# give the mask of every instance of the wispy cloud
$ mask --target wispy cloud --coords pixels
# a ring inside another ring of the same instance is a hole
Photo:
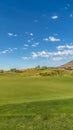
[[[49,41],[49,38],[44,38],[43,40],[45,41]]]
[[[62,46],[58,46],[57,48],[58,50],[69,49],[73,49],[73,45],[64,45]]]
[[[10,33],[9,31],[8,36],[13,36],[13,33]]]
[[[37,47],[39,44],[39,42],[35,42],[37,43],[34,43],[33,42],[32,47]]]
[[[27,48],[25,47],[23,47],[22,50],[27,50]]]
[[[69,50],[68,48],[68,50],[59,51],[51,52],[46,51],[48,52],[44,51],[39,52],[35,53],[37,52],[32,52],[32,58],[44,57],[47,58],[57,56],[64,56],[73,55],[73,49]]]
[[[54,42],[58,42],[62,40],[53,36],[49,36],[49,41]]]
[[[36,52],[38,53],[32,52],[32,58],[43,57],[49,57],[49,56],[48,52],[44,51],[40,51],[42,52]]]
[[[32,42],[30,41],[32,40],[27,40],[28,43]]]
[[[58,15],[54,15],[50,18],[54,20],[58,19]]]
[[[48,58],[54,61],[59,61],[63,60],[67,57],[72,57],[73,55],[73,45],[71,49],[71,46],[67,46],[67,50],[65,47],[66,46],[59,46],[61,47],[58,46],[56,51],[47,51],[43,50],[38,52],[32,52],[31,55],[27,56],[28,57],[24,56],[21,58],[24,60],[28,60],[32,59],[30,60],[34,59],[35,60],[37,58]],[[62,50],[59,50],[60,49]]]
[[[32,36],[35,34],[31,33],[28,35]]]
[[[59,61],[63,60],[63,57],[53,57],[52,60],[55,61]]]
[[[8,36],[11,37],[17,37],[19,35],[9,32],[8,31]]]
[[[16,50],[18,50],[18,48],[8,48],[8,49],[0,51],[0,54],[3,54],[12,53]]]
[[[58,42],[62,40],[53,36],[50,36],[47,38],[42,39],[47,42],[47,41],[56,42]]]
[[[26,56],[22,57],[23,60],[28,60],[32,58],[30,57],[24,57]]]
[[[18,48],[13,48],[14,50],[18,50]]]
[[[26,47],[30,46],[28,44],[24,44],[25,48]]]
[[[64,51],[59,51],[55,54],[58,55],[64,55],[62,56],[67,55],[73,55],[73,50],[62,50]]]

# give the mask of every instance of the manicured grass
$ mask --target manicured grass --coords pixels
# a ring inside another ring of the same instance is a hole
[[[42,102],[44,101],[38,102],[28,103],[20,104],[16,104],[6,105],[0,106],[0,129],[3,130],[43,130],[41,129],[46,130],[72,130],[73,128],[73,99],[67,99],[65,100],[60,100],[48,101]]]
[[[26,77],[18,75],[9,76],[5,75],[7,76],[0,76],[0,130],[73,130],[73,76],[64,76],[46,77]]]
[[[71,98],[73,97],[73,76],[66,76],[60,77],[62,76],[50,77],[22,77],[18,75],[19,76],[1,76],[0,79],[0,104],[18,103],[27,102],[37,101],[52,100],[58,99]]]

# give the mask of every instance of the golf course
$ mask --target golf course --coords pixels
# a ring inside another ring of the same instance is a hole
[[[0,130],[73,130],[73,0],[0,0]]]
[[[12,74],[10,75],[1,75],[0,78],[0,130],[73,130],[73,77],[72,75],[68,75],[60,76],[61,75],[55,76],[26,76],[19,74]]]

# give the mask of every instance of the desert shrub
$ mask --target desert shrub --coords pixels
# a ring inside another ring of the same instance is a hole
[[[0,73],[4,73],[4,70],[0,70]]]
[[[16,72],[16,68],[11,68],[10,71],[12,72]]]
[[[46,66],[42,66],[41,69],[44,70],[48,69],[48,67]]]
[[[38,70],[41,69],[40,65],[39,65],[34,68]]]
[[[63,70],[59,70],[55,69],[57,70],[51,70],[47,71],[49,70],[41,72],[40,71],[40,75],[43,76],[51,76],[64,75],[66,72]]]

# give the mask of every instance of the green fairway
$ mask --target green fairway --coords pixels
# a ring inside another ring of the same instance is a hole
[[[63,76],[45,77],[33,77],[28,76],[26,77],[19,75],[13,75],[9,76],[1,76],[0,79],[0,130],[73,130],[73,76]]]
[[[59,77],[29,77],[13,76],[14,77],[10,76],[4,76],[0,77],[0,104],[2,104],[17,103],[37,101],[52,100],[58,99],[71,98],[73,97],[73,76],[71,77],[72,76],[63,77],[57,76]]]
[[[35,102],[31,103],[17,104],[6,105],[0,106],[0,130],[43,130],[41,129],[46,130],[73,130],[73,99],[66,99],[64,100],[59,100],[58,102],[58,100]]]

